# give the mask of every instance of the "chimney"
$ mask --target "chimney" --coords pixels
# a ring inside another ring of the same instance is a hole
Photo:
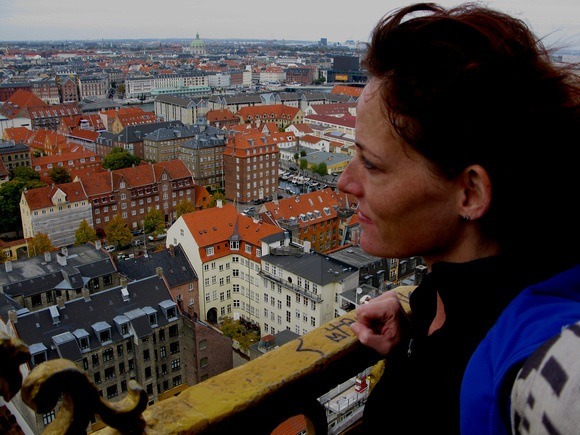
[[[15,310],[9,310],[8,313],[9,320],[12,324],[16,324],[17,322],[17,314]]]
[[[121,287],[126,289],[127,287],[127,278],[125,277],[121,277],[120,279],[120,283]]]
[[[50,262],[51,260],[51,253],[49,252],[45,252],[44,254],[44,258],[45,262]]]
[[[216,204],[218,208],[222,208],[222,200],[220,199],[219,198],[216,202]]]
[[[56,301],[57,301],[57,305],[59,309],[64,309],[65,307],[65,300],[64,296],[57,296]]]
[[[5,266],[6,272],[12,272],[13,268],[12,262],[9,259],[7,262],[6,260]]]
[[[102,245],[101,240],[96,240],[95,242],[95,246],[96,250],[101,250]]]
[[[62,266],[66,266],[67,264],[67,256],[60,252],[56,254],[58,264]]]
[[[163,277],[163,268],[161,267],[157,267],[156,270],[157,276],[159,277]]]
[[[65,245],[65,247],[62,247],[61,250],[62,255],[65,255],[63,256],[68,257],[68,249]]]
[[[171,257],[175,257],[175,247],[172,243],[169,247],[169,250]]]
[[[82,294],[85,302],[89,302],[91,300],[90,297],[90,291],[85,287],[83,287],[82,290]]]

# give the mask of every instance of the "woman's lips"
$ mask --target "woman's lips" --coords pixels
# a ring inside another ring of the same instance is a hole
[[[360,223],[364,223],[368,224],[372,223],[371,219],[368,217],[359,209],[357,213],[358,215],[358,219]]]

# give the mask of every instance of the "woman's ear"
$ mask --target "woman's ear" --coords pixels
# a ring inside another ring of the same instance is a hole
[[[471,165],[466,168],[460,176],[459,180],[463,189],[462,202],[460,205],[460,215],[467,220],[473,220],[483,217],[490,207],[492,196],[492,189],[491,180],[487,171],[481,165]]]

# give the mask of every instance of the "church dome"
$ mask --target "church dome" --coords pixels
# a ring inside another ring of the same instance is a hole
[[[193,54],[206,54],[205,43],[200,39],[199,34],[198,32],[195,39],[191,42],[190,47],[190,52]]]

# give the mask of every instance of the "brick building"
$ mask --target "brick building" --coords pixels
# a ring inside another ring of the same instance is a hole
[[[153,208],[161,211],[167,224],[171,224],[177,218],[176,205],[183,200],[187,200],[195,204],[195,188],[192,174],[180,159],[152,164],[143,164],[133,167],[95,174],[90,177],[80,177],[86,192],[92,205],[94,228],[104,229],[109,221],[116,215],[120,215],[131,229],[143,228],[144,218],[148,211]]]
[[[243,203],[260,200],[277,195],[278,185],[278,172],[279,150],[278,145],[267,135],[260,133],[252,133],[244,134],[240,133],[228,138],[224,154],[225,192],[226,199]]]
[[[15,143],[11,141],[0,140],[0,158],[2,161],[6,170],[11,171],[16,167],[27,166],[31,166],[31,159],[30,148],[28,145],[21,143]]]

